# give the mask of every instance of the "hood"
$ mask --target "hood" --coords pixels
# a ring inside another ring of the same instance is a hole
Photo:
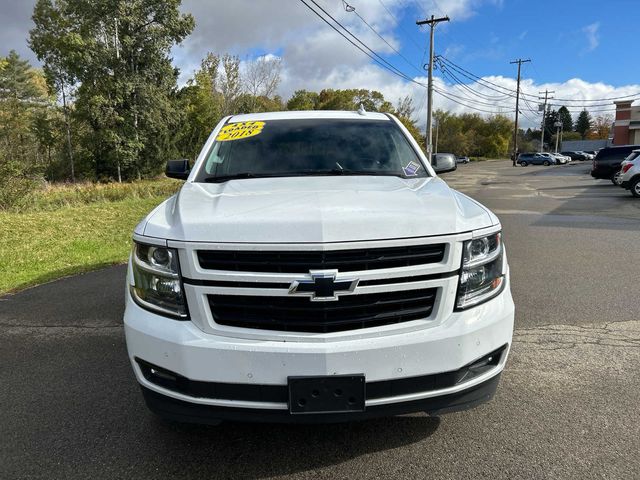
[[[231,180],[222,184],[186,183],[177,194],[158,206],[140,225],[137,231],[143,235],[171,240],[230,243],[286,243],[307,242],[314,243],[356,241],[416,237],[458,233],[494,225],[498,220],[478,203],[448,187],[446,183],[438,178],[403,179],[395,176],[320,176]]]

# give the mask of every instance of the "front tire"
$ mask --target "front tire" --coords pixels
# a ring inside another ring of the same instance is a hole
[[[543,163],[544,166],[550,166],[550,162],[545,160]]]
[[[525,167],[529,164],[525,161],[521,161],[520,164],[523,167]]]

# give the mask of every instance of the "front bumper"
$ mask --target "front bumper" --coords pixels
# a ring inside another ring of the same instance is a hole
[[[216,425],[223,421],[290,423],[331,423],[361,420],[419,412],[425,412],[432,416],[470,409],[488,401],[494,396],[500,377],[499,373],[484,382],[462,391],[418,400],[369,407],[363,412],[292,415],[286,410],[253,409],[226,407],[198,404],[172,398],[142,386],[143,395],[148,408],[154,413],[166,419],[180,422]]]
[[[431,327],[395,333],[382,329],[379,336],[371,336],[372,328],[361,338],[316,338],[311,341],[284,341],[240,338],[205,333],[190,321],[177,321],[148,312],[134,303],[128,294],[125,315],[125,330],[129,355],[136,375],[151,409],[169,417],[202,422],[207,417],[212,423],[217,419],[284,421],[300,420],[301,416],[291,415],[286,400],[271,397],[257,398],[217,394],[185,394],[147,379],[138,360],[167,370],[193,381],[261,388],[286,387],[289,377],[364,374],[367,383],[403,380],[454,372],[504,346],[499,362],[471,379],[451,385],[432,384],[421,391],[393,392],[365,400],[365,412],[332,415],[328,414],[303,415],[307,418],[319,416],[319,421],[331,421],[419,411],[438,413],[472,407],[490,398],[506,361],[513,331],[514,308],[508,283],[502,293],[484,304],[465,311],[451,313],[447,318]]]

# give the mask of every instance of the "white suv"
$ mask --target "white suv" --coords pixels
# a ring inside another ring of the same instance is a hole
[[[617,183],[622,187],[630,190],[633,196],[639,198],[640,196],[640,149],[634,151],[621,163],[621,170],[617,173],[615,178]]]
[[[514,317],[507,262],[499,220],[487,208],[453,189],[436,176],[417,143],[394,116],[380,113],[323,111],[265,113],[225,117],[213,131],[190,172],[186,161],[169,162],[167,175],[187,179],[180,191],[153,210],[136,228],[128,273],[124,321],[129,358],[150,410],[173,420],[215,424],[222,420],[306,422],[340,421],[420,411],[436,414],[473,407],[493,397],[511,345]]]

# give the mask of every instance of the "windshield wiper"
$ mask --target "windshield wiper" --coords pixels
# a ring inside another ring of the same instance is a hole
[[[302,171],[294,172],[293,175],[316,175],[320,176],[325,175],[338,175],[371,176],[401,176],[401,174],[392,172],[379,171],[363,170],[355,170],[340,168],[333,168],[335,169],[314,170]]]
[[[250,172],[243,172],[235,174],[229,175],[210,176],[203,179],[204,182],[211,183],[222,183],[230,180],[241,179],[262,178],[278,176],[283,176],[281,173],[280,175],[274,174],[258,174]]]
[[[287,172],[271,173],[260,173],[244,172],[230,175],[212,176],[204,178],[203,181],[209,183],[221,183],[232,180],[241,179],[284,177],[319,176],[329,176],[334,175],[339,176],[343,175],[364,176],[394,176],[404,178],[402,174],[392,172],[388,172],[364,170],[355,170],[334,168],[336,169],[312,170],[307,170]]]

